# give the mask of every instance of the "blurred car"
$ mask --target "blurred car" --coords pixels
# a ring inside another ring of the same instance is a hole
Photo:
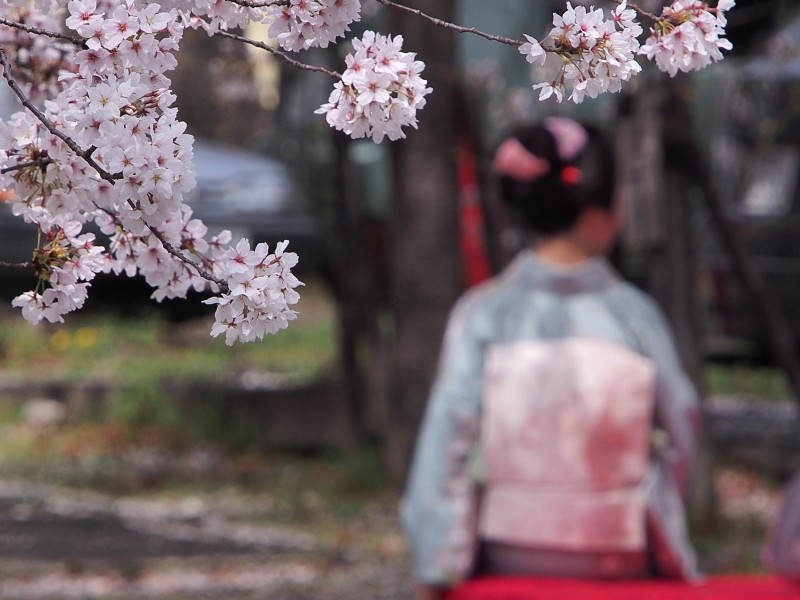
[[[194,157],[197,186],[186,198],[196,217],[202,219],[212,235],[229,228],[235,241],[243,237],[250,241],[251,247],[260,242],[268,243],[271,249],[281,240],[289,240],[288,250],[298,253],[300,261],[295,271],[301,275],[320,269],[323,261],[322,242],[318,221],[310,210],[306,199],[287,165],[267,156],[197,138],[194,144]],[[0,262],[18,263],[30,260],[37,238],[36,229],[11,213],[11,206],[8,202],[0,204]],[[119,307],[131,308],[147,299],[151,290],[139,277],[131,281],[124,276],[101,275],[95,280],[90,298],[99,296]],[[34,286],[33,274],[24,270],[0,267],[0,287],[4,301]],[[168,306],[183,306],[183,303],[165,301]]]
[[[202,219],[212,235],[226,228],[232,232],[234,241],[240,238],[248,238],[252,247],[259,242],[267,242],[272,249],[277,242],[289,240],[288,250],[300,254],[299,271],[307,271],[319,265],[322,259],[319,223],[310,210],[306,199],[287,165],[267,156],[203,140],[197,139],[194,145],[194,156],[197,185],[187,199],[196,217]]]

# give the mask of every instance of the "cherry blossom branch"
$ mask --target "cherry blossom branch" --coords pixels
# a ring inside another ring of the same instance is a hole
[[[30,101],[18,84],[10,75],[10,67],[4,50],[0,47],[0,63],[3,67],[3,77],[25,107],[32,112],[43,125],[54,135],[63,141],[76,154],[82,158],[105,180],[113,185],[122,178],[122,174],[111,174],[100,166],[91,156],[96,148],[92,147],[84,151],[73,139],[61,131],[34,105]],[[225,290],[228,288],[227,284],[207,271],[177,249],[153,226],[145,221],[148,230],[157,238],[168,253],[177,259],[193,267],[200,276],[207,280],[215,283]],[[42,160],[38,160],[4,169],[2,173],[23,168],[27,166],[40,166],[44,164]]]
[[[661,19],[654,14],[643,9],[636,4],[628,3],[627,6],[631,8],[641,15],[649,18],[656,22]],[[611,0],[620,6],[624,0]]]
[[[390,0],[376,0],[378,3],[388,7],[398,9],[410,13],[427,20],[437,26],[447,29],[453,30],[460,33],[469,33],[474,34],[489,40],[517,47],[523,44],[523,41],[488,33],[473,27],[465,27],[428,15],[420,10],[399,4]]]
[[[218,285],[222,292],[226,292],[230,289],[226,281],[216,277],[172,245],[171,243],[167,241],[162,233],[143,219],[144,223],[148,229],[159,241],[168,253],[177,259],[193,268],[202,278],[214,283]]]
[[[32,103],[11,75],[10,65],[5,51],[0,47],[0,63],[3,68],[2,74],[5,79],[12,90],[22,103],[24,107],[31,111],[37,118],[48,130],[52,134],[60,139],[77,155],[85,160],[102,178],[110,183],[114,184],[116,180],[122,179],[122,174],[111,174],[100,166],[91,156],[95,148],[84,150],[71,138],[60,130],[49,120],[47,116]]]
[[[167,252],[175,258],[184,263],[190,266],[203,278],[218,285],[223,292],[227,292],[229,288],[227,282],[216,277],[201,266],[192,260],[168,241],[164,237],[163,233],[145,220],[141,220],[147,228],[159,241]],[[106,208],[98,206],[95,202],[95,206],[113,220],[118,228],[125,229],[117,213]],[[127,202],[131,209],[136,210],[137,206],[129,199]]]
[[[401,50],[402,39],[365,29],[360,39],[354,38],[344,74],[295,60],[293,52],[335,44],[360,16],[360,0],[313,1],[291,0],[196,0],[190,14],[184,2],[170,2],[166,8],[139,0],[116,3],[114,11],[99,9],[93,0],[69,3],[67,19],[31,8],[31,19],[16,16],[16,2],[3,2],[0,23],[4,37],[24,42],[26,54],[18,56],[0,46],[0,70],[25,109],[6,125],[13,147],[0,170],[20,198],[14,206],[39,223],[48,240],[31,261],[39,274],[37,288],[12,300],[29,322],[56,321],[84,304],[91,278],[104,270],[142,274],[155,289],[155,299],[180,296],[204,281],[225,292],[208,300],[217,306],[211,336],[225,334],[227,343],[257,340],[286,326],[297,314],[289,307],[300,298],[294,288],[301,284],[290,272],[298,258],[282,242],[276,245],[272,260],[266,243],[251,249],[247,238],[232,246],[230,232],[205,241],[206,228],[182,203],[194,180],[182,158],[192,143],[172,107],[174,94],[162,95],[184,27],[202,25],[212,33],[270,52],[295,69],[324,73],[336,80],[327,102],[317,109],[330,126],[355,138],[370,137],[376,142],[405,138],[405,127],[417,127],[417,114],[431,90],[422,75],[426,65],[412,52]],[[622,83],[643,69],[636,58],[643,54],[669,75],[695,70],[722,59],[722,51],[732,47],[724,35],[726,13],[736,1],[718,0],[713,10],[704,2],[671,1],[661,18],[618,0],[608,20],[601,9],[567,7],[564,15],[554,15],[552,29],[541,41],[525,34],[525,42],[450,23],[404,4],[407,0],[376,0],[379,4],[447,30],[476,35],[491,42],[514,46],[528,63],[544,66],[539,99],[568,97],[574,102],[621,89]],[[270,23],[270,36],[277,40],[275,47],[231,32],[245,26],[248,15]],[[112,251],[96,245],[90,235],[81,232],[90,212],[104,229],[116,225]],[[70,76],[57,79],[65,54],[87,47],[103,48],[100,64],[82,55],[75,59],[80,68]],[[45,149],[63,143],[70,149],[66,167],[56,179],[48,165],[54,162]],[[10,67],[15,58],[34,71],[36,86],[29,89]],[[118,105],[126,123],[110,140],[97,124],[117,123]],[[641,17],[655,22],[644,45],[639,42]],[[50,44],[26,44],[26,34],[48,37]],[[60,23],[79,35],[79,39],[43,30],[60,31]],[[136,167],[124,177],[104,169],[122,169],[124,164]],[[553,51],[563,60],[546,60]],[[105,221],[98,209],[112,215]],[[677,30],[673,24],[691,23]],[[128,60],[133,51],[139,60]]]
[[[241,35],[231,33],[226,31],[221,30],[214,32],[214,35],[220,36],[235,40],[264,50],[269,52],[285,61],[290,65],[296,68],[309,71],[323,73],[335,79],[340,79],[342,75],[337,72],[320,66],[312,65],[298,61],[290,57],[286,53],[271,46],[263,42],[256,41]]]
[[[34,27],[19,22],[7,20],[7,19],[0,17],[0,25],[4,25],[8,27],[18,29],[26,32],[32,34],[45,36],[66,41],[77,46],[84,48],[86,47],[85,40],[65,34]]]

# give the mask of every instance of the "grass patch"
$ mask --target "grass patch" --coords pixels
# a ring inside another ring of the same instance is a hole
[[[301,316],[286,329],[259,342],[226,346],[223,338],[210,338],[211,318],[206,318],[180,323],[169,323],[157,311],[133,318],[114,317],[107,314],[69,314],[67,323],[30,326],[15,312],[6,314],[0,320],[0,362],[7,377],[28,380],[59,379],[102,379],[125,385],[140,387],[167,378],[218,378],[252,369],[271,372],[293,380],[313,380],[332,368],[336,359],[336,332],[332,303],[321,285],[308,285],[298,307]]]
[[[711,395],[743,396],[775,401],[790,399],[793,395],[783,372],[776,368],[737,364],[733,365],[709,364],[705,369],[706,386]]]
[[[277,384],[305,385],[323,378],[335,369],[338,349],[334,306],[325,286],[312,283],[303,288],[298,310],[300,316],[285,329],[258,342],[226,346],[223,338],[212,338],[209,333],[212,323],[210,316],[177,323],[168,321],[163,313],[152,311],[126,317],[93,311],[68,315],[66,324],[28,325],[16,311],[0,314],[0,374],[5,380],[36,384],[101,382],[109,392],[103,401],[92,403],[85,414],[71,415],[72,419],[118,423],[137,429],[159,427],[193,435],[199,440],[212,440],[231,445],[247,445],[243,431],[226,431],[216,403],[211,402],[200,411],[184,415],[170,396],[170,384],[208,382],[209,393],[224,387],[227,382],[266,381]],[[14,415],[0,410],[0,423],[13,420]]]

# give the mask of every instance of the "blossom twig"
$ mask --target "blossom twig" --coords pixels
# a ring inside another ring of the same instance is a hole
[[[226,0],[229,2],[243,7],[250,8],[260,8],[267,7],[275,5],[284,4],[288,4],[288,0]]]
[[[388,7],[405,11],[427,20],[435,25],[446,29],[450,29],[462,33],[469,33],[474,34],[489,40],[513,46],[518,46],[523,45],[524,41],[488,33],[473,27],[465,27],[428,15],[420,10],[399,4],[390,0],[376,0],[378,3]]]
[[[214,35],[225,37],[262,49],[269,52],[285,61],[293,67],[304,70],[323,73],[335,79],[340,79],[342,75],[337,72],[320,66],[312,65],[298,61],[292,58],[286,53],[271,46],[263,42],[261,42],[236,34],[221,30],[214,32]]]
[[[142,221],[147,228],[159,241],[167,252],[174,257],[184,263],[189,265],[203,278],[220,286],[221,290],[226,291],[230,288],[226,282],[216,277],[192,260],[166,240],[163,234],[143,218]],[[103,212],[119,227],[124,229],[117,213],[106,208],[102,207],[95,203],[96,207]],[[131,209],[136,210],[137,206],[129,199],[127,202]]]
[[[15,263],[0,261],[0,268],[28,269],[29,269],[35,265],[32,261],[26,262]]]
[[[654,21],[658,21],[661,19],[654,14],[643,9],[636,4],[631,3],[627,3],[627,6],[634,10],[639,14],[648,17]],[[610,0],[619,5],[623,4],[623,0]]]
[[[86,47],[85,42],[82,38],[80,38],[61,33],[33,27],[19,22],[13,21],[0,17],[0,25],[3,25],[37,35],[41,35],[57,39],[63,40],[80,47]]]
[[[220,286],[221,291],[226,292],[229,290],[228,284],[223,280],[214,276],[201,266],[191,259],[165,239],[164,235],[152,225],[143,219],[142,220],[148,229],[159,241],[168,253],[177,259],[193,268],[201,277]]]
[[[29,167],[44,167],[53,162],[53,160],[49,158],[45,157],[41,158],[22,163],[19,163],[15,165],[0,169],[0,174],[5,174],[11,172],[25,169]]]

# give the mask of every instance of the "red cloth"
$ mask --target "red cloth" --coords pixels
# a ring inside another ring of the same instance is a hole
[[[698,583],[692,584],[673,581],[655,580],[618,582],[562,579],[497,577],[480,578],[467,582],[452,590],[446,596],[446,600],[777,600],[800,599],[800,587],[773,576],[745,575],[712,576]]]

